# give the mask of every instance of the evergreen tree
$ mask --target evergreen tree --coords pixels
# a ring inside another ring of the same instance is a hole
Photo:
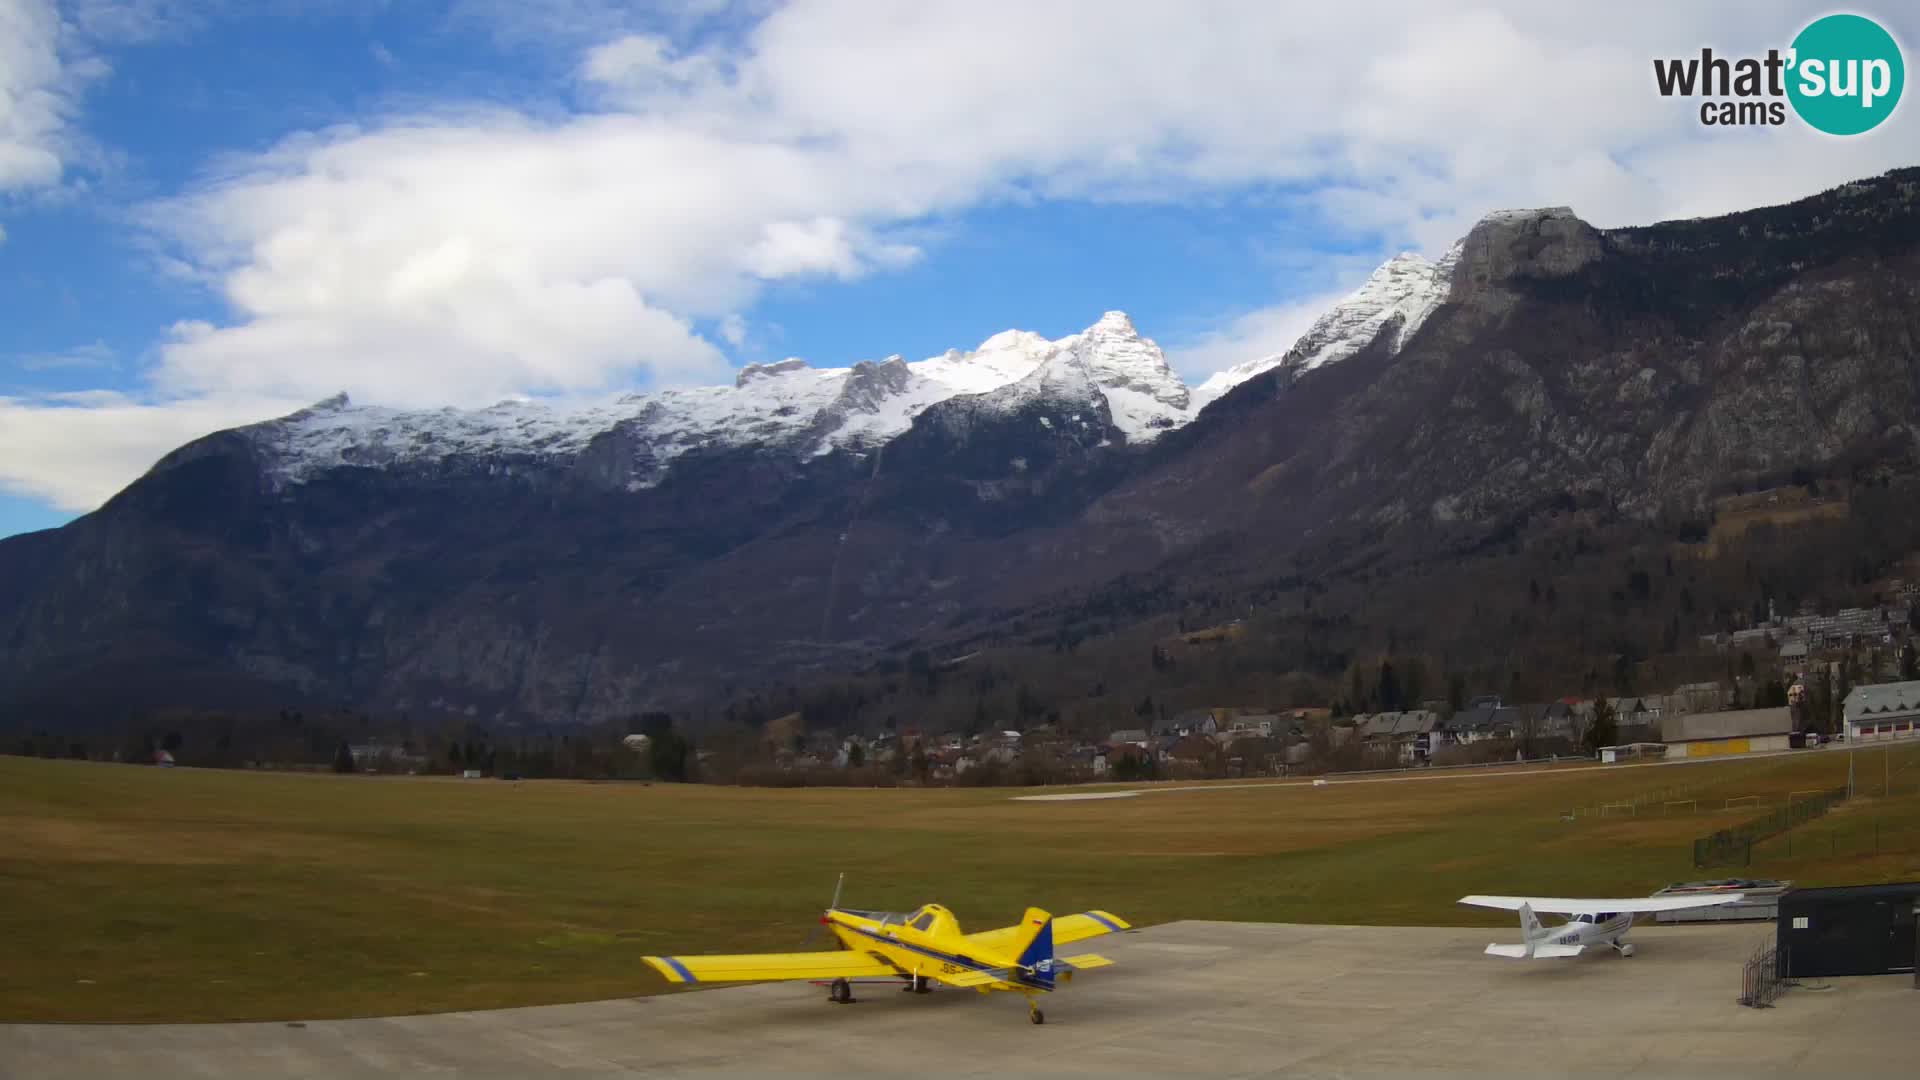
[[[1595,698],[1594,709],[1583,743],[1588,752],[1597,754],[1600,747],[1614,745],[1618,736],[1616,716],[1611,703],[1604,698]]]
[[[354,760],[349,745],[344,741],[339,744],[333,763],[333,770],[337,773],[352,773],[355,767]]]

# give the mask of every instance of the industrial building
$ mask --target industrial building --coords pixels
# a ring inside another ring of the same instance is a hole
[[[1780,898],[1777,924],[1777,947],[1785,977],[1875,975],[1915,971],[1918,960],[1915,929],[1916,912],[1920,912],[1920,881],[1896,884],[1794,889]]]
[[[1668,757],[1696,757],[1790,749],[1793,726],[1791,711],[1786,707],[1769,708],[1663,716],[1661,726],[1662,740],[1668,745]]]
[[[1846,739],[1851,742],[1920,736],[1920,681],[1903,682],[1854,687],[1842,703]]]

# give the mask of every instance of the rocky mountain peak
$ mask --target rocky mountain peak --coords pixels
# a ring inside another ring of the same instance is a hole
[[[809,366],[804,359],[794,357],[771,363],[749,363],[742,368],[737,375],[734,384],[736,388],[744,388],[753,381],[807,369]]]
[[[1202,407],[1242,382],[1277,368],[1293,375],[1351,357],[1387,333],[1387,348],[1396,352],[1446,297],[1460,249],[1458,244],[1436,263],[1415,252],[1400,252],[1374,270],[1365,283],[1317,319],[1287,352],[1251,360],[1212,376],[1193,393],[1195,407]]]
[[[1109,402],[1115,424],[1133,441],[1144,441],[1189,419],[1193,396],[1183,380],[1172,370],[1158,344],[1140,335],[1129,317],[1122,311],[1108,311],[1088,329],[1066,342],[1067,350],[1084,369],[1089,380]]]
[[[880,362],[862,361],[855,363],[848,374],[836,401],[842,405],[871,411],[887,398],[907,392],[915,380],[915,376],[902,356],[895,354]]]
[[[1536,209],[1495,211],[1482,218],[1458,245],[1449,299],[1464,300],[1478,290],[1517,277],[1564,277],[1599,259],[1602,253],[1601,235],[1566,206]]]

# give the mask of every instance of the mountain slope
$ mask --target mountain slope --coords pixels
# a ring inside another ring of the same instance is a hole
[[[86,719],[158,707],[327,701],[424,718],[584,722],[840,672],[893,649],[1016,641],[1092,597],[1133,617],[1271,580],[1358,580],[1395,564],[1441,575],[1461,553],[1520,542],[1534,522],[1577,506],[1660,536],[1661,521],[1702,518],[1713,496],[1803,471],[1912,472],[1920,454],[1920,217],[1910,170],[1782,206],[1713,219],[1600,232],[1562,209],[1492,215],[1437,264],[1398,258],[1275,362],[1256,364],[1203,408],[1119,314],[1058,342],[1010,332],[971,352],[821,371],[790,362],[743,370],[737,387],[636,396],[565,418],[524,403],[476,413],[397,413],[330,402],[276,423],[207,437],[177,451],[105,507],[58,532],[0,541],[0,707]]]

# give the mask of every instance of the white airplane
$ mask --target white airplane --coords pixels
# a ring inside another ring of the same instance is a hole
[[[1578,899],[1469,895],[1458,903],[1518,912],[1526,943],[1517,945],[1488,944],[1485,954],[1514,958],[1559,958],[1579,955],[1588,945],[1608,944],[1626,958],[1634,955],[1634,946],[1623,940],[1639,914],[1715,906],[1740,901],[1744,893],[1726,893],[1709,895],[1652,897],[1633,899]],[[1536,910],[1567,917],[1564,923],[1552,926],[1542,924],[1535,914]]]

